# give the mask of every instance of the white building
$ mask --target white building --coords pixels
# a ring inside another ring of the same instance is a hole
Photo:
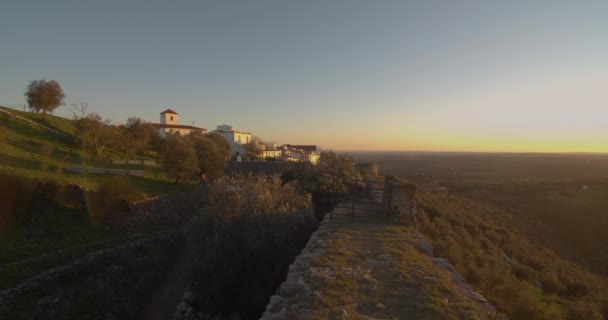
[[[316,145],[294,145],[286,144],[281,147],[282,153],[282,159],[286,161],[306,161],[316,164],[320,158],[320,154],[317,150]]]
[[[215,130],[210,133],[215,133],[220,135],[224,137],[228,142],[231,148],[232,154],[237,154],[237,151],[241,155],[248,153],[243,145],[250,143],[252,139],[252,134],[249,132],[238,130],[228,125],[223,125],[218,125],[216,130]]]
[[[197,131],[204,134],[208,131],[206,129],[193,126],[179,124],[179,114],[174,111],[170,109],[168,109],[160,113],[160,123],[155,125],[157,126],[159,135],[164,138],[169,133],[177,133],[183,135],[189,134],[194,131]]]

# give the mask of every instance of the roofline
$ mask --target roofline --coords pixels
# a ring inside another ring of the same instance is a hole
[[[167,109],[159,114],[162,114],[160,115],[165,114],[175,114],[179,115],[178,113],[170,109]]]

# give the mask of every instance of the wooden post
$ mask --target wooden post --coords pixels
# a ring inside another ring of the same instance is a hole
[[[355,217],[356,201],[356,197],[357,193],[356,186],[356,181],[357,180],[353,179],[352,192],[352,198],[353,196],[352,205],[352,211],[351,216],[352,214],[352,219],[353,221]]]
[[[393,184],[391,183],[387,184],[386,183],[385,191],[383,192],[387,192],[386,188],[387,190],[388,188],[388,194],[387,201],[388,201],[386,218],[388,219],[390,217],[392,200]]]

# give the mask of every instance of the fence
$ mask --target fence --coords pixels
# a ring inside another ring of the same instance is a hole
[[[107,174],[122,175],[133,176],[144,177],[146,171],[140,170],[130,170],[120,169],[98,168],[92,168],[72,167],[68,167],[63,169],[67,172],[83,173],[98,174]]]
[[[326,189],[322,193],[320,203],[325,206],[324,211],[328,212],[330,216],[330,221],[335,216],[348,216],[355,220],[355,217],[366,218],[382,218],[387,219],[391,213],[392,195],[392,184],[386,184],[382,186],[374,179],[359,180],[355,179],[350,180],[333,178]]]
[[[151,166],[158,166],[158,164],[156,160],[152,160],[134,159],[129,159],[127,160],[111,160],[111,163],[114,164],[137,164]]]

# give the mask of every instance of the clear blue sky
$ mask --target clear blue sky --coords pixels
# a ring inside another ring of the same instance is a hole
[[[67,104],[76,101],[88,102],[90,110],[122,123],[131,115],[158,122],[158,113],[169,107],[181,114],[180,122],[212,129],[223,123],[251,131],[264,139],[284,143],[308,143],[335,149],[528,151],[608,151],[608,1],[319,1],[19,1],[0,3],[0,104],[25,104],[23,92],[31,79],[56,79],[65,90]],[[67,105],[55,113],[67,116]]]

